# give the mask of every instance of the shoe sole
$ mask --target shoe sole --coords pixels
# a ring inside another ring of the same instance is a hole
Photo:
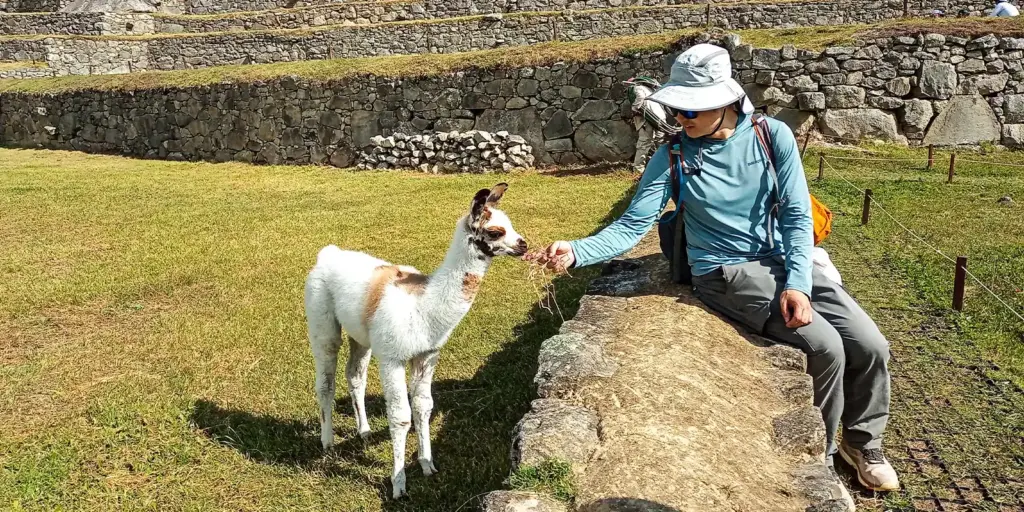
[[[841,445],[838,451],[843,460],[852,467],[857,475],[857,479],[860,484],[867,489],[878,492],[883,491],[887,492],[899,490],[899,485],[872,486],[866,483],[862,478],[856,462],[845,451]]]

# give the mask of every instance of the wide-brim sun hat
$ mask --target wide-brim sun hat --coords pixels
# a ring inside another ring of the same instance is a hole
[[[679,55],[672,65],[669,80],[655,93],[649,97],[650,100],[677,110],[698,111],[707,111],[722,108],[742,100],[742,111],[746,114],[754,113],[754,107],[742,87],[732,76],[731,59],[726,49],[710,44],[703,43],[694,46]]]

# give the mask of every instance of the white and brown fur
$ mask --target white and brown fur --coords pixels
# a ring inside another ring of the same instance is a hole
[[[392,476],[393,496],[397,498],[405,494],[404,455],[410,420],[414,422],[419,442],[419,462],[426,476],[436,473],[430,446],[429,419],[433,406],[430,386],[439,351],[471,306],[484,275],[496,255],[523,255],[527,248],[525,240],[514,230],[506,214],[496,207],[508,185],[501,183],[491,189],[480,190],[473,199],[469,213],[458,221],[452,241],[442,264],[432,275],[427,276],[408,266],[394,265],[361,252],[345,251],[331,245],[321,250],[305,284],[305,303],[309,339],[315,362],[315,391],[320,408],[321,440],[325,450],[333,445],[332,415],[335,393],[335,379],[342,326],[348,335],[350,354],[345,373],[355,413],[358,433],[364,438],[370,433],[364,402],[367,374],[371,353],[378,358],[393,448],[394,464]],[[406,386],[405,365],[412,362],[411,411]]]

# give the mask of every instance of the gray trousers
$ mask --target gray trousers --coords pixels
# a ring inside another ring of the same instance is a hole
[[[811,303],[814,319],[806,326],[794,329],[786,327],[779,304],[779,297],[784,289],[787,274],[782,258],[767,259],[726,266],[703,276],[693,276],[693,286],[698,298],[711,308],[742,324],[757,333],[798,348],[808,355],[808,373],[813,377],[815,405],[821,409],[827,432],[827,454],[836,453],[836,432],[842,424],[844,442],[857,449],[880,448],[889,413],[890,395],[890,377],[887,365],[889,354],[888,342],[876,325],[842,287],[829,279],[817,268],[813,269]]]

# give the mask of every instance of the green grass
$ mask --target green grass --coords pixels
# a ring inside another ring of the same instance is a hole
[[[509,478],[509,484],[512,489],[537,492],[550,495],[563,502],[570,502],[576,497],[576,485],[571,463],[564,461],[549,459],[536,466],[523,466],[516,469]]]
[[[504,486],[545,490],[572,500],[574,483],[557,464],[508,473],[510,431],[530,403],[538,343],[556,330],[558,320],[536,307],[537,297],[520,262],[501,260],[487,277],[478,302],[442,353],[435,389],[434,443],[440,474],[429,481],[411,471],[409,502],[386,500],[389,448],[375,371],[371,373],[369,406],[375,437],[366,450],[355,440],[344,392],[339,389],[338,450],[326,458],[320,454],[301,306],[301,282],[319,247],[331,242],[430,270],[438,263],[454,221],[476,189],[506,178],[512,184],[504,204],[519,230],[533,241],[583,236],[605,222],[608,210],[627,195],[632,181],[623,175],[554,178],[542,175],[448,176],[340,172],[332,169],[152,162],[67,153],[2,150],[0,171],[0,297],[0,383],[0,507],[46,510],[231,509],[445,510],[472,509],[474,495]],[[861,188],[872,188],[876,201],[905,225],[950,256],[967,254],[971,271],[1019,311],[1024,310],[1024,233],[1019,228],[1024,190],[1024,173],[998,163],[1020,163],[1019,153],[960,154],[956,181],[945,184],[948,153],[939,152],[934,170],[924,170],[925,150],[866,145],[863,151],[828,149],[830,155],[884,158],[881,162],[832,160],[824,181],[811,181],[812,191],[836,212],[834,231],[825,243],[851,291],[892,341],[893,411],[886,447],[906,486],[903,492],[861,502],[861,510],[907,510],[923,498],[949,496],[951,481],[976,477],[994,499],[1013,504],[1019,489],[999,478],[1024,479],[1024,449],[1016,442],[1024,428],[1024,373],[1024,326],[977,286],[970,283],[964,313],[950,311],[953,265],[920,244],[876,208],[868,226],[860,226]],[[562,309],[570,316],[591,270],[557,282]],[[907,446],[926,441],[945,466],[910,461]],[[805,159],[809,177],[815,175],[818,149],[812,147]],[[1012,207],[995,202],[1005,194],[1015,198]],[[978,503],[975,510],[997,510],[992,503]]]
[[[58,152],[0,150],[0,297],[0,383],[0,508],[99,510],[183,509],[192,510],[454,510],[481,492],[498,489],[509,474],[509,435],[534,395],[532,381],[539,342],[556,332],[559,319],[536,306],[538,294],[523,262],[499,259],[484,281],[477,303],[443,350],[435,381],[434,450],[440,473],[430,480],[410,471],[411,501],[389,501],[390,447],[376,370],[371,370],[368,404],[374,436],[365,450],[357,439],[343,386],[336,415],[337,451],[325,458],[319,449],[312,372],[302,309],[302,282],[320,247],[333,243],[429,271],[439,264],[456,221],[478,189],[506,179],[511,186],[502,203],[520,232],[534,242],[585,235],[597,228],[633,184],[623,176],[557,178],[538,174],[438,176],[396,173],[350,173],[327,168],[156,162]],[[558,298],[567,317],[573,311],[591,270],[557,281]]]
[[[825,181],[811,181],[811,190],[836,212],[834,231],[824,244],[843,276],[845,286],[874,319],[892,344],[892,412],[885,442],[888,455],[900,474],[905,489],[883,496],[862,495],[858,510],[934,510],[934,499],[960,499],[952,486],[985,486],[989,500],[977,489],[960,491],[970,504],[969,510],[990,511],[1015,509],[1021,492],[1014,482],[1024,479],[1024,449],[1018,441],[1024,428],[1024,338],[1024,324],[970,280],[963,314],[951,311],[954,265],[932,251],[881,212],[879,206],[948,256],[967,255],[970,270],[1019,312],[1024,313],[1024,232],[1019,228],[1024,190],[1024,169],[1000,167],[999,163],[1020,164],[1020,153],[959,154],[956,179],[947,185],[948,152],[938,153],[934,170],[925,170],[926,151],[873,146],[874,153],[828,151],[834,155],[885,158],[889,161],[831,161],[835,168],[825,167]],[[860,226],[863,195],[854,188],[871,188],[877,203],[867,226]],[[817,173],[817,151],[812,147],[804,161],[810,177]],[[1013,206],[1002,206],[996,201],[1005,194],[1015,198]],[[968,164],[963,160],[983,160],[986,164]],[[895,161],[914,157],[918,162]]]
[[[830,160],[835,169],[861,188],[872,188],[875,200],[906,226],[951,258],[961,255],[968,256],[968,268],[982,282],[1020,313],[1024,313],[1024,232],[1020,227],[1024,197],[1024,169],[998,166],[1000,162],[1020,166],[1020,153],[1004,152],[994,154],[960,153],[954,183],[947,184],[948,152],[937,152],[934,170],[925,170],[926,150],[888,148],[873,154],[893,161],[852,161]],[[1003,374],[1024,387],[1024,324],[975,282],[968,279],[965,310],[962,314],[951,312],[954,264],[929,249],[876,209],[867,227],[847,227],[850,220],[859,225],[863,196],[826,166],[826,181],[812,183],[812,189],[840,211],[839,230],[853,230],[863,235],[859,242],[864,250],[877,250],[880,259],[904,276],[920,301],[954,325],[964,337],[979,345],[989,358],[1005,369]],[[997,202],[1002,196],[1011,196],[1016,201],[1008,207]],[[812,175],[817,167],[817,159],[811,154],[807,163]],[[904,158],[918,158],[917,162],[895,161]],[[848,246],[843,250],[858,251],[858,246]],[[979,160],[986,163],[968,163],[964,160]]]

